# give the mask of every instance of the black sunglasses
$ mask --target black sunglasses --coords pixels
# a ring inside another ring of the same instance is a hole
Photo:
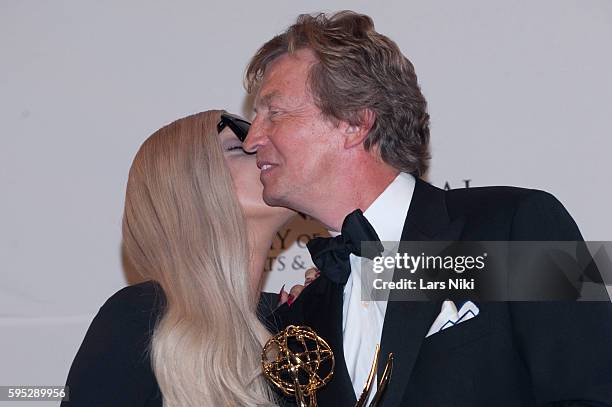
[[[217,125],[217,130],[219,134],[226,126],[230,128],[239,140],[242,142],[246,139],[251,123],[235,115],[227,113],[222,113],[221,118]]]

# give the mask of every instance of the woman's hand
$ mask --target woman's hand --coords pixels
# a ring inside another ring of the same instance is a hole
[[[313,267],[306,270],[305,275],[305,280],[304,285],[294,285],[289,292],[285,292],[284,284],[279,293],[279,306],[285,303],[287,303],[290,307],[295,300],[299,296],[303,289],[319,277],[320,272],[317,268]]]

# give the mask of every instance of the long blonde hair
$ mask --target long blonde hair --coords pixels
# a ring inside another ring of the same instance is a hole
[[[261,406],[274,405],[272,396],[261,374],[259,358],[267,333],[256,317],[257,293],[253,292],[248,275],[249,248],[245,238],[247,234],[245,217],[239,204],[217,135],[216,124],[220,117],[220,111],[208,111],[177,120],[157,131],[144,142],[133,161],[128,180],[123,225],[124,250],[130,262],[140,274],[159,283],[165,292],[166,304],[152,336],[151,347],[152,367],[163,395],[164,407],[208,406]]]

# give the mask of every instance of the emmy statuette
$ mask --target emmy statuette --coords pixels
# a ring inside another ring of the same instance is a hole
[[[320,337],[310,327],[290,325],[273,337],[265,344],[262,354],[262,365],[264,376],[286,395],[295,397],[297,407],[317,407],[316,391],[328,383],[333,375],[335,364],[334,355],[326,341]],[[389,354],[385,368],[369,407],[375,407],[379,405],[390,378],[393,365],[393,354]],[[379,348],[377,344],[375,351],[375,355],[364,390],[354,407],[365,407],[377,370],[379,355]]]

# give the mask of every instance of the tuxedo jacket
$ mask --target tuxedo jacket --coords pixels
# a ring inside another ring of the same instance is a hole
[[[441,301],[389,301],[382,332],[378,378],[390,352],[394,353],[394,368],[382,403],[384,407],[453,406],[539,406],[612,405],[612,305],[608,302],[478,302],[480,313],[475,317],[427,337],[427,332],[441,310]],[[487,187],[444,191],[417,179],[407,216],[405,221],[401,241],[581,241],[582,237],[575,223],[559,201],[546,192],[510,187]],[[277,330],[290,324],[311,326],[329,344],[335,355],[335,370],[332,380],[316,394],[320,406],[343,407],[354,406],[356,399],[344,359],[342,324],[343,286],[326,278],[323,270],[319,278],[306,287],[290,308],[286,304],[278,308],[269,323]]]

